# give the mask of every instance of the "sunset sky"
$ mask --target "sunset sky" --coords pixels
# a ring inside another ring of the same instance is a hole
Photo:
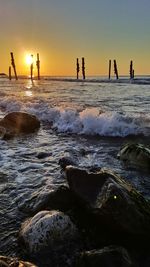
[[[108,71],[108,59],[117,59],[119,74],[129,74],[129,63],[131,59],[134,61],[135,74],[150,74],[150,0],[1,0],[0,7],[0,72],[8,73],[8,68],[10,64],[10,51],[14,52],[16,65],[18,74],[28,74],[30,66],[25,63],[25,54],[31,54],[35,55],[40,52],[41,68],[41,74],[46,75],[75,75],[75,67],[76,58],[85,57],[87,75],[107,75]]]

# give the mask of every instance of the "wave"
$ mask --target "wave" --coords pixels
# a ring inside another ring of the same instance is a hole
[[[112,77],[113,78],[109,79],[105,76],[103,77],[93,77],[91,76],[87,77],[85,82],[88,83],[114,83],[125,84],[123,83],[130,84],[149,85],[150,83],[150,76],[142,75],[144,76],[136,76],[136,78],[132,79],[129,78],[129,76],[122,76],[118,78],[120,79],[116,79]],[[53,81],[76,82],[83,82],[83,79],[78,79],[78,80],[74,77],[50,77],[46,76],[42,78],[49,81]]]
[[[0,108],[6,113],[14,111],[23,111],[31,113],[37,116],[43,124],[51,125],[51,128],[59,133],[66,133],[83,135],[94,135],[114,137],[125,137],[131,135],[139,135],[150,136],[150,114],[127,114],[122,112],[112,111],[103,111],[97,108],[86,108],[83,110],[73,109],[58,107],[50,107],[49,104],[44,101],[35,101],[23,103],[18,101],[8,99],[4,99],[0,101]]]
[[[57,130],[58,132],[69,133],[79,134],[92,135],[120,137],[124,137],[130,135],[149,135],[150,131],[150,118],[141,116],[136,116],[132,117],[126,114],[115,112],[104,112],[100,111],[96,108],[90,109],[86,109],[79,112],[75,110],[61,110],[56,108],[52,108],[49,113],[50,114],[45,114],[46,116],[41,115],[41,119],[45,118],[47,120],[52,124],[52,128]],[[149,127],[147,126],[149,122]]]

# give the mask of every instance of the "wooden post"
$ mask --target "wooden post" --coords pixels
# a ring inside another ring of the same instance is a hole
[[[130,64],[130,79],[134,79],[134,72],[133,65],[133,61],[131,59]]]
[[[30,76],[32,81],[33,79],[33,55],[31,55],[32,61],[30,67],[30,73],[31,75]]]
[[[83,79],[85,79],[85,61],[83,56],[82,58],[82,71]]]
[[[116,60],[114,60],[114,72],[116,76],[116,79],[120,78],[118,76],[118,72]]]
[[[11,80],[12,79],[11,74],[11,66],[9,66],[9,80]]]
[[[133,77],[133,61],[131,59],[130,64],[130,79],[134,78]]]
[[[13,52],[9,53],[11,54],[11,64],[14,70],[15,78],[17,80],[18,80],[18,76],[17,75],[15,63],[14,59]]]
[[[109,80],[111,77],[111,60],[109,60]]]
[[[80,69],[79,64],[79,59],[77,57],[76,66],[77,76],[77,80],[79,77],[79,73]]]
[[[38,76],[38,80],[40,80],[40,66],[39,53],[37,53],[37,59],[36,63]]]

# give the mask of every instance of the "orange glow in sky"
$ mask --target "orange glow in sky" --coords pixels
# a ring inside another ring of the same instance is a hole
[[[8,70],[11,63],[10,56],[10,50],[14,53],[15,62],[18,75],[29,75],[30,57],[23,56],[33,54],[34,58],[34,67],[36,72],[36,57],[38,52],[40,56],[40,69],[41,75],[76,75],[76,58],[79,58],[80,68],[81,70],[81,57],[85,58],[86,75],[108,75],[108,65],[109,59],[117,61],[119,75],[129,75],[130,60],[133,60],[135,74],[150,74],[150,55],[149,51],[150,37],[150,18],[149,14],[150,6],[150,0],[145,0],[141,1],[133,0],[119,1],[121,0],[75,0],[57,0],[53,1],[45,0],[41,1],[33,0],[6,0],[1,2],[0,15],[1,36],[0,49],[0,72],[4,72],[8,74]],[[29,53],[24,53],[24,51],[29,51]]]

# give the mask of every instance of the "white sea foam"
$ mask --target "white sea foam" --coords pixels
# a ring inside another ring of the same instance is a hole
[[[28,112],[34,114],[44,123],[52,124],[52,128],[58,132],[78,134],[92,135],[109,136],[115,136],[124,137],[130,135],[141,135],[150,136],[150,116],[148,113],[146,116],[138,113],[136,116],[136,113],[128,114],[115,111],[104,111],[104,112],[97,108],[89,108],[79,111],[77,109],[73,109],[58,107],[51,107],[47,102],[41,101],[37,101],[32,99],[32,102],[22,103],[22,101],[17,101],[3,98],[0,102],[0,107],[5,110],[5,112],[19,111],[23,111]]]
[[[52,123],[52,128],[58,132],[69,133],[90,135],[111,136],[117,136],[124,137],[130,135],[138,135],[142,134],[146,136],[150,134],[150,116],[148,115],[144,117],[144,118],[140,115],[133,114],[132,116],[123,113],[113,112],[100,112],[97,108],[87,109],[79,112],[75,110],[56,108],[42,108],[43,109],[34,110],[32,107],[32,110],[26,110],[35,114],[44,122]]]

